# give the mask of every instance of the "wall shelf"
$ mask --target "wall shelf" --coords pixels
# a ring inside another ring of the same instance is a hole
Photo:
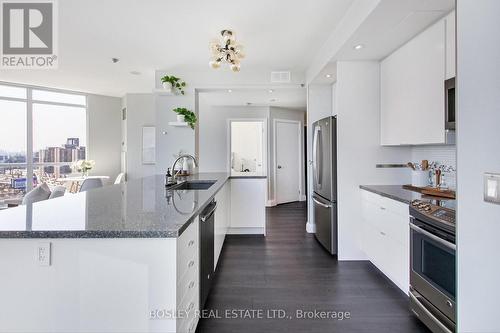
[[[153,93],[158,95],[167,96],[174,96],[177,95],[173,92],[166,91],[165,89],[161,88],[155,88],[157,89],[153,89]]]
[[[188,125],[188,123],[186,122],[170,122],[167,124],[171,126],[182,127],[187,127]]]

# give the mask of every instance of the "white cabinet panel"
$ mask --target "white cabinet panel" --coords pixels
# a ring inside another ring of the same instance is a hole
[[[370,192],[362,190],[362,212],[363,218],[362,231],[363,249],[370,261],[376,266],[402,290],[408,294],[409,282],[409,220],[408,205],[406,205]]]
[[[231,212],[230,227],[227,233],[234,234],[265,234],[265,230],[266,216],[265,212],[266,196],[266,179],[244,178],[238,178],[236,179],[231,179]]]
[[[217,204],[217,209],[215,213],[214,234],[214,270],[217,266],[217,265],[230,222],[230,208],[231,203],[230,188],[230,180],[225,183],[225,184],[218,192],[215,197]]]
[[[446,23],[446,79],[455,77],[456,73],[456,38],[455,11],[451,12],[445,19]]]
[[[381,66],[381,145],[412,145],[445,143],[444,108],[445,51],[445,21],[441,20],[420,34],[382,61]]]

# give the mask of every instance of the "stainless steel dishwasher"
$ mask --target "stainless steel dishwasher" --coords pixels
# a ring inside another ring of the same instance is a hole
[[[204,308],[208,296],[211,288],[214,275],[214,221],[215,211],[217,207],[217,202],[213,199],[200,215],[200,309]]]

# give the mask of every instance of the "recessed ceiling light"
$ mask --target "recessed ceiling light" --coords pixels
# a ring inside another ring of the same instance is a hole
[[[332,76],[332,74],[326,74],[325,77],[327,78],[331,78]]]
[[[273,89],[269,89],[269,93],[273,93],[275,91]]]
[[[115,63],[119,62],[119,59],[117,58],[113,58],[115,57],[111,58],[111,60],[114,64]]]
[[[139,75],[142,73],[138,71],[131,71],[130,74],[135,75]]]
[[[230,89],[227,90],[228,93],[232,93],[232,90]]]
[[[355,50],[359,50],[365,47],[364,46],[363,44],[359,44],[355,46],[354,47]]]

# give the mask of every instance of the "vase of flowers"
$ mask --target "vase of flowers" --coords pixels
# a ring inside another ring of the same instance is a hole
[[[79,160],[74,163],[73,168],[75,170],[82,173],[82,177],[87,177],[90,170],[94,168],[95,164],[95,161],[93,160]]]

